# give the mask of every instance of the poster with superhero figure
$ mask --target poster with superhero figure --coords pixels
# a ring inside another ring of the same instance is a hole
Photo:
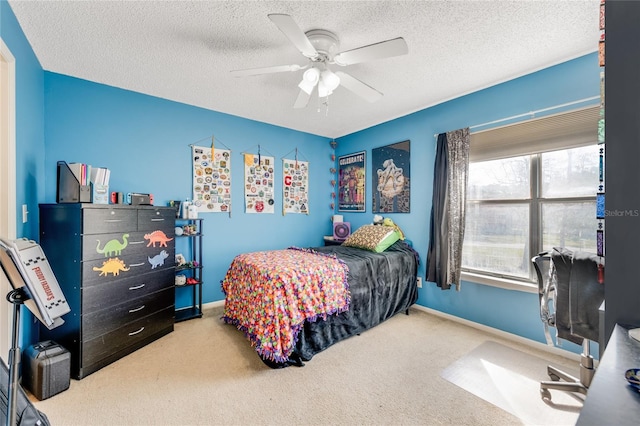
[[[366,210],[365,205],[365,181],[366,175],[365,171],[366,159],[366,153],[364,151],[340,157],[338,159],[338,211],[363,212]]]

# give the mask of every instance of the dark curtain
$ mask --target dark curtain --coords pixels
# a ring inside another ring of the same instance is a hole
[[[433,196],[430,229],[430,242],[427,257],[427,280],[435,283],[443,289],[450,289],[451,285],[455,285],[458,291],[460,287],[460,280],[462,249],[462,244],[464,237],[466,190],[468,178],[469,128],[438,134],[436,156],[434,170]]]
[[[449,289],[450,287],[446,280],[448,259],[448,251],[445,243],[448,232],[448,221],[446,205],[447,201],[447,191],[448,159],[447,140],[445,132],[438,135],[434,168],[433,191],[433,195],[430,228],[430,238],[429,249],[427,255],[427,281],[434,282],[440,287],[444,289]]]

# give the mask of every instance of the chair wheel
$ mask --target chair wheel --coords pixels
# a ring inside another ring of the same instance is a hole
[[[549,376],[552,381],[560,381],[560,377],[558,375],[551,373],[549,373]]]
[[[548,389],[541,388],[540,390],[541,398],[544,399],[551,401],[552,398],[551,394]]]

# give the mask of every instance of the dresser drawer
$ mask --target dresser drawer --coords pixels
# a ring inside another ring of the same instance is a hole
[[[152,231],[160,229],[160,230],[169,231],[172,233],[175,226],[175,208],[171,207],[158,207],[154,208],[142,208],[138,210],[138,217],[137,219],[139,231]]]
[[[83,339],[90,340],[101,335],[117,329],[129,323],[136,321],[157,311],[160,311],[169,307],[174,308],[175,292],[173,288],[168,288],[159,292],[150,294],[113,306],[88,314],[82,316],[82,321]]]
[[[81,350],[82,354],[82,361],[81,365],[88,366],[130,346],[133,346],[161,331],[169,327],[173,326],[175,312],[173,307],[168,308],[137,320],[111,332],[83,342]]]
[[[116,305],[128,300],[139,298],[166,288],[170,288],[173,290],[175,280],[173,268],[160,271],[108,282],[102,284],[82,288],[82,307],[83,313],[91,313],[109,306]]]
[[[145,254],[150,256],[154,256],[160,252],[157,249],[161,247],[171,250],[175,245],[173,228],[170,232],[151,235],[143,231],[129,232],[123,232],[104,234],[87,234],[82,236],[82,260],[86,261],[102,259],[104,261],[111,257],[118,257],[123,260],[126,256]]]
[[[131,208],[85,208],[83,211],[83,234],[111,233],[114,232],[127,232],[137,229],[137,209]]]
[[[113,281],[143,274],[151,272],[169,269],[174,270],[175,266],[175,255],[173,246],[169,246],[165,248],[150,248],[143,253],[105,259],[103,258],[86,262],[82,262],[82,273],[83,287],[89,287],[94,285],[108,283]]]
[[[146,245],[142,233],[127,231],[122,232],[97,234],[84,234],[82,237],[82,260],[86,261],[99,259],[106,260],[110,257],[117,256],[121,258],[125,254],[137,249],[143,249]]]

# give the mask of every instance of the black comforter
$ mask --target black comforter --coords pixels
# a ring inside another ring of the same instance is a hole
[[[376,253],[352,247],[336,246],[317,247],[313,250],[325,253],[334,253],[350,267],[348,280],[351,297],[350,307],[348,311],[312,322],[306,321],[299,333],[295,348],[288,363],[278,363],[262,359],[266,364],[273,368],[280,368],[289,365],[303,365],[301,361],[309,361],[313,356],[340,341],[363,332],[381,323],[399,312],[405,311],[417,301],[416,279],[419,259],[417,253],[403,241],[399,241],[382,253]]]

